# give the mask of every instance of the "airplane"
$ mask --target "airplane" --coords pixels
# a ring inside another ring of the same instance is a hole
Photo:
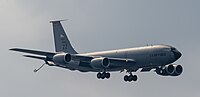
[[[33,71],[36,72],[41,69],[44,65],[53,66],[55,66],[67,69],[72,70],[72,71],[77,70],[81,72],[96,72],[97,74],[97,78],[100,79],[109,79],[111,75],[110,76],[110,72],[124,72],[124,70],[127,74],[123,78],[125,82],[128,82],[135,81],[138,79],[137,75],[132,74],[140,69],[140,72],[148,72],[152,70],[157,74],[163,76],[179,76],[183,71],[183,67],[180,65],[174,64],[175,61],[179,59],[182,55],[175,47],[168,45],[151,45],[140,47],[129,48],[113,50],[96,52],[86,53],[78,53],[72,46],[67,36],[63,27],[62,26],[61,21],[65,21],[63,20],[57,20],[49,22],[52,23],[53,27],[54,40],[55,46],[55,52],[49,52],[45,51],[33,50],[21,48],[13,48],[9,49],[9,50],[21,52],[25,53],[29,53],[23,57],[27,57],[42,60],[45,62],[42,66],[37,69]]]

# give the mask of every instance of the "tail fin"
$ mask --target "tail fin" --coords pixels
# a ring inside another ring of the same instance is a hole
[[[51,21],[49,22],[53,24],[54,41],[55,43],[55,48],[56,52],[64,52],[72,54],[77,54],[77,52],[75,51],[70,43],[70,42],[63,28],[61,23],[60,22],[65,20],[61,20],[57,21]]]

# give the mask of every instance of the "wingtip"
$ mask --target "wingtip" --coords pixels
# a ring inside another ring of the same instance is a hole
[[[18,50],[18,48],[11,48],[8,50],[14,51]]]
[[[17,48],[11,48],[8,50],[15,50]]]
[[[23,55],[21,56],[27,57],[30,55]]]

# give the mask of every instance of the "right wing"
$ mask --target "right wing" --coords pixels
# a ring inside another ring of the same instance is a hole
[[[80,61],[85,62],[89,62],[90,63],[92,59],[99,58],[103,56],[86,56],[77,54],[73,54],[75,55],[72,55],[72,60]],[[119,64],[130,63],[131,64],[136,63],[135,60],[132,59],[118,58],[106,57],[111,61],[109,62]]]

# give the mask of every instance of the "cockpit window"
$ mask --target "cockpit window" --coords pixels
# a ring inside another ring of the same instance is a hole
[[[176,48],[172,47],[171,46],[171,50],[176,50]]]

